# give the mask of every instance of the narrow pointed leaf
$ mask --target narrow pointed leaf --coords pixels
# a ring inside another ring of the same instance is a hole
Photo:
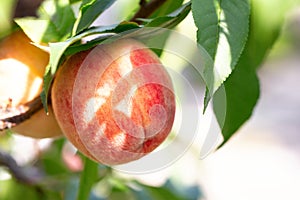
[[[214,110],[221,128],[224,140],[221,146],[226,143],[239,128],[248,120],[251,115],[259,97],[259,82],[256,74],[256,70],[262,63],[278,37],[284,21],[285,16],[292,7],[297,3],[293,0],[282,1],[280,0],[266,0],[262,1],[258,0],[252,0],[251,16],[249,37],[241,58],[232,74],[224,83],[225,93],[220,90],[218,90],[214,96],[213,101]],[[268,17],[266,17],[265,13],[269,13]]]
[[[116,1],[114,0],[84,0],[80,8],[80,13],[78,18],[76,22],[74,27],[73,34],[79,33],[81,31],[89,27],[96,19],[98,17],[108,8]]]
[[[197,34],[197,41],[210,55],[214,61],[213,69],[206,69],[204,76],[207,86],[207,95],[205,99],[205,107],[208,105],[209,101],[214,93],[232,72],[240,57],[247,39],[249,27],[250,5],[249,0],[192,0],[192,10],[195,23],[198,29]]]

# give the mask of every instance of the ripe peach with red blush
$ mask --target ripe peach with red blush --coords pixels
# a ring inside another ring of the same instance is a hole
[[[170,132],[173,124],[175,112],[175,98],[170,77],[157,56],[142,43],[132,39],[121,39],[110,43],[101,44],[90,50],[78,53],[68,58],[58,70],[52,89],[52,102],[55,115],[61,128],[68,139],[83,153],[94,160],[109,165],[114,165],[126,163],[140,158],[154,150],[163,142]]]

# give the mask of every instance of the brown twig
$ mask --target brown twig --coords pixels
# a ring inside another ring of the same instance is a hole
[[[40,98],[39,96],[37,97],[31,101],[23,105],[20,105],[16,107],[11,107],[9,106],[4,108],[0,107],[0,126],[0,131],[11,128],[19,124],[28,119],[34,114],[38,111],[43,108],[43,106]],[[2,118],[1,117],[6,115],[10,115],[8,117]],[[5,111],[5,115],[3,114]]]
[[[21,183],[29,185],[34,185],[38,183],[40,177],[37,177],[34,169],[31,169],[31,171],[25,169],[19,166],[12,156],[11,157],[8,153],[4,152],[0,149],[0,165],[7,167],[11,174],[15,179]]]
[[[44,0],[18,0],[16,6],[14,16],[14,18],[18,18],[28,16],[36,16],[36,11],[40,5],[43,1]]]
[[[148,17],[156,10],[166,2],[166,0],[153,0],[148,3],[144,0],[140,0],[140,8],[136,13],[131,20],[132,21],[137,23],[141,23],[140,22],[139,18],[146,18]]]

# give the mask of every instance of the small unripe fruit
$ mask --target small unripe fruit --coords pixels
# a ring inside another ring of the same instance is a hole
[[[109,165],[123,164],[138,159],[152,151],[161,144],[168,135],[173,125],[175,110],[175,99],[171,79],[156,55],[143,44],[133,39],[123,39],[107,44],[101,44],[91,50],[78,53],[67,59],[57,72],[52,89],[52,103],[55,115],[61,128],[68,139],[84,154],[94,160]]]
[[[28,102],[39,96],[42,90],[43,76],[49,60],[49,54],[33,45],[28,37],[21,31],[16,31],[0,41],[0,108],[4,110],[7,104],[10,107],[15,107],[26,104]],[[19,134],[36,138],[54,137],[62,134],[50,107],[50,114],[47,116],[42,107],[37,113],[33,114],[30,118],[13,128],[12,131]],[[0,119],[5,118],[0,111]]]

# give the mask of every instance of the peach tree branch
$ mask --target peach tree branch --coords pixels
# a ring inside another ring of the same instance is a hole
[[[5,106],[0,106],[0,131],[11,128],[18,125],[19,124],[28,119],[39,110],[43,108],[43,106],[40,98],[39,96],[37,97],[31,101],[23,105],[19,105],[15,107],[11,106],[9,103]]]
[[[137,23],[141,22],[139,20],[139,18],[146,18],[148,17],[156,10],[166,2],[166,0],[153,0],[148,3],[144,0],[140,0],[140,8],[136,13],[131,20],[132,21]]]
[[[0,149],[0,167],[1,165],[7,168],[12,176],[18,181],[21,183],[28,185],[34,185],[38,182],[38,178],[37,177],[32,175],[28,169],[28,171],[23,168],[19,166],[12,156],[5,152]]]

